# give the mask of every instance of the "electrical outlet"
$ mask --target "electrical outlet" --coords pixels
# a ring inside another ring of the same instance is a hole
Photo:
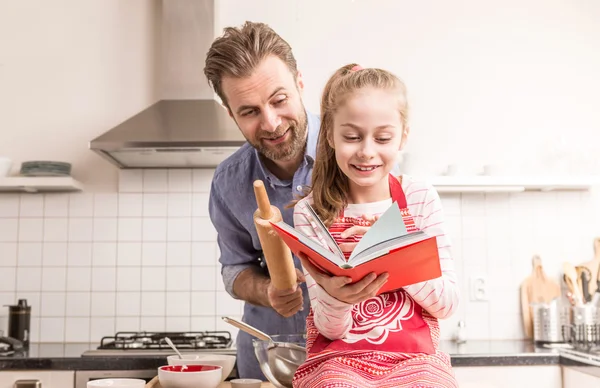
[[[488,301],[488,286],[487,279],[483,276],[477,276],[471,278],[470,285],[470,297],[471,301]]]

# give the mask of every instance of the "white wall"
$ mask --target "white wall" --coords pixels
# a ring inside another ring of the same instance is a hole
[[[600,3],[587,0],[568,1],[516,0],[497,2],[470,0],[417,2],[405,0],[338,0],[248,1],[224,0],[218,2],[216,29],[250,20],[267,22],[291,44],[306,82],[305,104],[312,111],[318,111],[320,92],[328,77],[341,65],[355,61],[366,67],[380,67],[393,71],[407,83],[412,109],[412,130],[408,150],[424,172],[440,172],[448,163],[463,162],[474,168],[481,164],[512,161],[521,170],[525,167],[546,172],[554,166],[554,153],[567,152],[574,162],[587,161],[573,165],[579,171],[594,167],[600,172],[600,165],[593,139],[599,139],[600,118],[595,109],[599,105],[600,31]]]
[[[50,195],[0,195],[0,306],[26,297],[34,307],[33,341],[95,341],[114,330],[228,329],[218,317],[241,314],[241,306],[224,292],[220,281],[214,232],[206,213],[211,170],[157,171],[121,171],[120,192],[115,190],[117,171],[86,148],[89,140],[164,95],[174,98],[209,96],[203,82],[185,84],[183,75],[195,76],[193,62],[201,73],[201,48],[209,41],[192,28],[161,33],[156,17],[181,7],[191,12],[180,23],[189,25],[207,3],[193,3],[168,1],[170,11],[150,2],[119,1],[31,3],[15,2],[0,8],[0,37],[12,36],[6,51],[0,52],[0,154],[19,160],[49,158],[74,161],[76,176],[92,186],[86,193]],[[379,1],[376,6],[365,1],[247,1],[220,0],[214,30],[249,19],[266,21],[292,43],[307,83],[306,106],[316,111],[319,91],[329,74],[338,66],[350,61],[392,69],[407,81],[413,108],[412,135],[408,150],[417,163],[416,172],[437,173],[448,163],[463,162],[472,169],[484,163],[513,161],[521,172],[534,171],[535,161],[545,164],[536,173],[587,173],[598,166],[598,157],[590,153],[598,143],[600,90],[600,55],[595,47],[600,39],[600,6],[595,2],[509,2],[496,6],[466,0],[449,4],[440,0],[423,5],[400,1]],[[597,192],[444,195],[443,200],[464,298],[458,313],[443,326],[442,336],[449,338],[458,319],[466,320],[470,338],[522,338],[517,285],[530,273],[532,254],[540,254],[549,274],[558,280],[562,261],[583,262],[592,258],[592,238],[600,233],[600,197]],[[483,274],[490,283],[490,301],[470,302],[468,291],[469,278]],[[158,70],[151,59],[161,38],[177,55]],[[556,170],[550,152],[565,152],[569,163],[564,171]],[[0,330],[5,329],[7,309],[0,309]]]
[[[13,173],[17,173],[23,160],[59,160],[73,163],[73,174],[93,190],[115,190],[117,185],[117,171],[88,149],[89,141],[157,100],[157,57],[160,46],[160,2],[143,0],[120,1],[116,0],[58,0],[54,1],[4,1],[0,3],[0,149],[0,155],[9,157],[14,160]]]

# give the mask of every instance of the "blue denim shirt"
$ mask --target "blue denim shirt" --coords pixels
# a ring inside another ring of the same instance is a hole
[[[240,272],[252,267],[259,267],[267,274],[266,266],[263,262],[261,245],[253,221],[253,214],[257,207],[252,183],[257,179],[263,180],[271,204],[279,208],[286,223],[293,226],[293,208],[285,208],[310,182],[320,125],[320,118],[307,112],[308,132],[305,156],[291,181],[283,181],[277,178],[264,167],[256,150],[247,143],[217,167],[212,183],[209,204],[209,212],[211,220],[218,234],[217,240],[220,250],[221,271],[226,291],[233,297],[238,298],[233,292],[233,284]],[[304,303],[304,309],[292,317],[284,318],[271,308],[244,303],[243,321],[269,334],[297,334],[306,332],[306,319],[310,306],[306,285],[302,284]],[[238,375],[243,378],[257,378],[266,380],[260,369],[253,350],[251,336],[240,330],[236,342]],[[294,256],[295,267],[300,268],[300,261]]]

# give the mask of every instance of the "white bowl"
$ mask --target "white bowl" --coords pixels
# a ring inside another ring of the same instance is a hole
[[[115,379],[109,378],[107,379],[102,379],[94,380],[87,382],[87,388],[111,387],[114,388],[144,388],[146,384],[145,380],[140,379],[118,378]]]
[[[171,355],[167,357],[168,365],[216,365],[222,367],[222,381],[224,381],[231,373],[235,365],[236,357],[235,355],[214,354],[206,353],[186,353],[182,355],[183,359],[180,359],[178,355]]]
[[[4,177],[8,176],[11,170],[12,164],[12,160],[8,158],[4,157],[0,157],[0,177]]]
[[[232,388],[260,388],[262,381],[257,379],[234,379],[230,381],[230,383]]]
[[[215,388],[222,382],[222,367],[214,365],[166,365],[158,368],[158,378],[162,388]]]

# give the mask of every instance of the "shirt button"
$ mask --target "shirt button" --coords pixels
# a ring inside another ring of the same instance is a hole
[[[296,190],[299,192],[303,191],[302,190],[302,186],[301,185],[297,185],[299,186],[296,186]]]

